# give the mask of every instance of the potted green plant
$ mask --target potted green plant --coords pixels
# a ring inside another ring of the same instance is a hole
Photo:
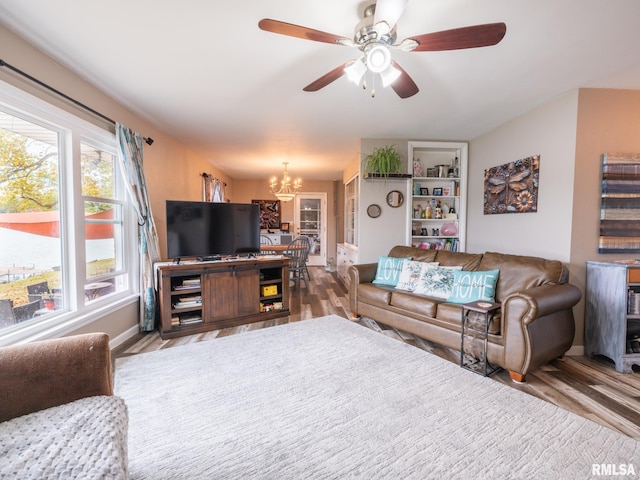
[[[398,151],[396,145],[386,145],[388,146],[374,148],[372,152],[364,157],[363,162],[363,171],[365,178],[370,177],[378,177],[387,178],[394,175],[401,174],[406,174],[406,167],[403,161],[402,155]]]

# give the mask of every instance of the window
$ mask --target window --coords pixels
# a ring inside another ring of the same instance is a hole
[[[135,253],[135,226],[127,208],[128,202],[118,167],[114,134],[86,122],[0,82],[0,246],[0,338],[22,330],[37,331],[62,323],[72,324],[102,308],[133,294],[132,266]]]
[[[84,206],[84,226],[86,265],[84,287],[86,300],[91,301],[113,292],[127,289],[127,276],[124,266],[123,206],[124,202],[121,182],[117,182],[117,165],[115,155],[98,147],[83,143],[81,145],[82,195]]]

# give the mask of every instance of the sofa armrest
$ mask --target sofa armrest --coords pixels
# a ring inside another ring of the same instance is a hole
[[[581,298],[581,291],[572,284],[562,284],[558,285],[544,285],[509,294],[502,302],[502,331],[505,338],[505,368],[513,372],[524,374],[540,365],[563,355],[572,345],[575,332],[575,326],[572,309]]]
[[[581,298],[581,293],[579,289],[571,284],[562,284],[558,285],[544,285],[513,293],[506,297],[503,302],[503,306],[513,301],[517,298],[523,299],[527,305],[527,312],[522,317],[522,323],[526,325],[538,318],[566,309],[571,308],[577,304]]]
[[[358,317],[358,285],[360,284],[371,283],[375,278],[378,263],[370,263],[368,264],[358,264],[349,266],[348,270],[349,284],[349,304],[353,317]]]
[[[67,403],[86,397],[101,395],[113,395],[113,385],[109,336],[104,333],[91,333],[0,348],[0,422],[26,414]]]
[[[349,266],[348,273],[350,284],[371,283],[375,278],[377,270],[377,263],[370,263],[368,264],[358,264]]]

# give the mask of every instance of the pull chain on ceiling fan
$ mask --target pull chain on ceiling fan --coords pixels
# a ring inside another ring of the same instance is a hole
[[[383,87],[390,86],[400,98],[408,98],[418,93],[419,89],[407,72],[391,58],[391,48],[409,52],[441,51],[464,49],[496,45],[505,35],[507,26],[503,23],[494,23],[471,26],[413,36],[396,43],[396,24],[405,9],[407,0],[378,0],[376,4],[370,5],[365,9],[364,18],[356,27],[353,40],[348,38],[317,30],[272,19],[261,19],[258,27],[265,31],[320,42],[358,48],[362,52],[361,56],[340,65],[309,84],[303,90],[309,92],[317,91],[346,74],[349,79],[357,84],[364,84],[363,79],[367,71],[380,76]]]

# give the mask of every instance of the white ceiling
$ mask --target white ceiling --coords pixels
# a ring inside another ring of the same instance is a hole
[[[162,129],[187,144],[233,178],[266,178],[282,171],[281,162],[288,160],[291,176],[312,179],[339,179],[344,166],[359,155],[360,138],[399,138],[449,140],[469,140],[568,91],[579,87],[640,88],[640,0],[410,0],[398,24],[398,39],[441,30],[485,23],[506,22],[507,34],[498,46],[446,52],[392,52],[395,60],[409,73],[421,90],[416,96],[402,100],[390,89],[378,88],[375,99],[343,77],[316,93],[305,93],[301,88],[342,63],[358,56],[358,50],[264,32],[257,27],[259,19],[271,18],[351,38],[365,6],[374,1],[340,0],[245,0],[241,1],[199,0],[89,0],[0,0],[1,22]]]

